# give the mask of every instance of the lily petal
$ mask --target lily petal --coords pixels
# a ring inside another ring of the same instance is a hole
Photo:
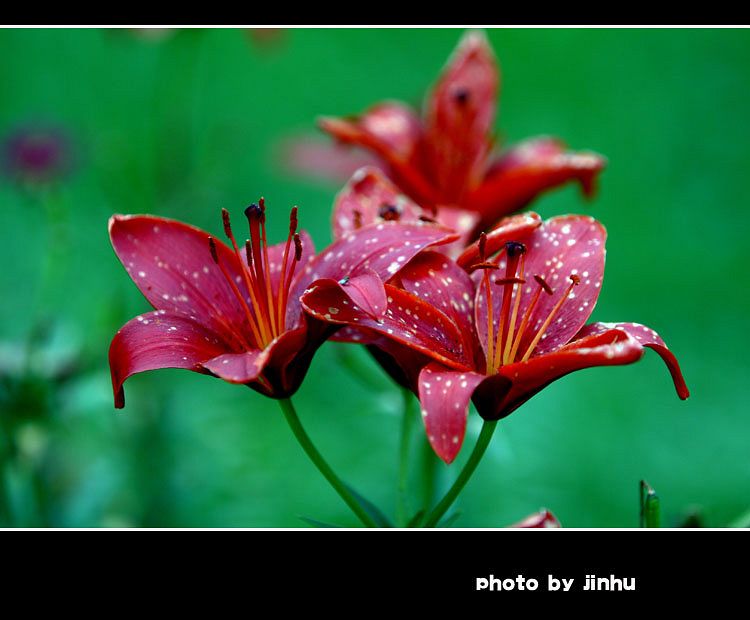
[[[500,221],[491,231],[487,232],[485,249],[486,255],[490,256],[497,252],[509,241],[523,241],[537,228],[543,224],[541,218],[535,211],[508,217]],[[462,267],[467,270],[480,259],[479,242],[473,242],[455,261]]]
[[[446,463],[452,463],[459,451],[464,441],[469,403],[475,388],[485,379],[484,375],[472,372],[458,372],[436,363],[431,363],[422,370],[419,376],[419,398],[422,409],[422,415],[429,442],[438,456]]]
[[[490,225],[500,217],[524,208],[543,192],[570,182],[578,182],[585,196],[592,197],[595,192],[597,175],[606,167],[606,159],[601,155],[591,152],[576,152],[566,150],[565,145],[557,139],[544,137],[526,140],[505,152],[489,169],[481,185],[466,198],[467,207],[481,212],[483,225]]]
[[[324,117],[319,119],[318,123],[321,128],[343,143],[354,144],[373,150],[387,161],[399,160],[408,161],[414,153],[421,138],[422,129],[420,120],[411,108],[399,102],[391,101],[378,104],[372,107],[359,117],[345,118]]]
[[[262,350],[254,350],[237,353],[225,353],[202,363],[203,368],[220,378],[231,383],[244,384],[255,380],[261,374],[268,359],[269,348]]]
[[[456,234],[445,228],[433,225],[403,224],[391,220],[361,228],[346,234],[323,251],[297,276],[289,296],[299,298],[310,284],[320,279],[345,280],[367,273],[373,272],[384,282],[396,275],[414,256],[426,248],[451,242],[458,238]]]
[[[475,333],[474,324],[474,284],[465,271],[444,256],[429,250],[418,255],[408,263],[406,267],[399,272],[398,277],[401,287],[408,292],[435,306],[450,318],[458,327],[469,350],[478,350],[478,343],[471,337]]]
[[[426,355],[450,367],[464,369],[471,365],[467,357],[470,353],[464,345],[462,335],[453,321],[439,310],[407,292],[387,284],[385,290],[388,297],[388,309],[379,319],[373,319],[371,315],[352,303],[344,287],[337,281],[326,279],[317,281],[300,299],[306,312],[317,319],[328,323],[353,326],[370,330]]]
[[[126,379],[134,374],[150,370],[166,368],[182,368],[204,373],[201,364],[205,361],[232,350],[220,336],[196,321],[181,314],[161,310],[140,315],[127,323],[117,332],[110,345],[109,360],[116,408],[123,408],[125,403],[123,385]]]
[[[478,411],[483,418],[490,420],[500,419],[508,415],[550,383],[574,371],[591,367],[629,364],[639,360],[643,354],[643,349],[636,339],[631,337],[624,330],[614,329],[605,332],[580,338],[554,352],[539,356],[534,356],[527,361],[501,366],[497,374],[489,376],[475,391],[473,399]]]
[[[208,233],[178,221],[152,216],[132,216],[114,215],[109,222],[110,238],[116,254],[140,291],[155,308],[195,317],[196,321],[227,339],[241,340],[241,333],[248,330],[246,316],[220,269],[213,261],[209,250]],[[247,295],[236,256],[226,245],[216,239],[216,249],[221,264],[236,281],[239,290]]]
[[[677,392],[680,399],[684,400],[689,397],[689,391],[676,358],[659,335],[652,329],[638,323],[605,323],[599,322],[584,326],[577,335],[576,339],[596,334],[600,334],[612,329],[622,330],[635,339],[643,346],[650,348],[657,352],[666,364],[671,375]]]
[[[433,178],[441,188],[444,199],[448,202],[459,200],[466,189],[478,185],[481,180],[491,144],[490,138],[494,123],[496,103],[499,87],[499,70],[493,53],[482,31],[470,31],[462,38],[437,83],[427,103],[425,126],[426,140]]]

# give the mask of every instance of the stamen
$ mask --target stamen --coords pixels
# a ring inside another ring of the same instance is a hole
[[[266,286],[266,293],[268,313],[272,331],[274,338],[278,337],[280,332],[277,323],[275,314],[273,311],[275,303],[270,274],[270,263],[268,255],[268,247],[266,235],[265,219],[265,201],[262,196],[259,200],[259,205],[263,213],[263,216],[260,223],[261,227],[264,262],[264,278]]]
[[[290,220],[289,233],[284,250],[279,281],[278,306],[277,310],[278,314],[278,326],[281,331],[285,331],[285,318],[283,306],[285,306],[284,299],[285,292],[282,286],[286,279],[286,273],[290,246],[293,238],[295,236],[298,225],[297,213],[298,209],[295,205],[290,212]]]
[[[539,286],[535,292],[528,307],[525,312],[520,325],[508,357],[510,363],[514,362],[521,341],[533,311],[536,306],[541,293],[543,290],[546,294],[553,295],[553,290],[540,275],[534,275],[534,278]]]
[[[214,262],[220,269],[235,296],[240,302],[245,313],[256,343],[259,346],[262,342],[261,335],[255,323],[254,318],[241,293],[233,279],[219,259],[215,241],[212,236],[208,236],[209,249]],[[247,340],[243,337],[241,337],[242,342]],[[230,330],[236,334],[235,330]]]
[[[490,270],[484,267],[483,280],[487,304],[487,343],[486,360],[487,370],[494,367],[494,351],[493,347],[494,339],[494,316],[492,298],[492,294],[489,275]],[[476,266],[480,269],[479,265],[487,265],[486,254],[485,255],[487,239],[486,233],[482,232],[479,238],[478,246],[480,261]]]
[[[521,361],[527,361],[548,327],[559,310],[572,291],[572,289],[580,283],[580,276],[573,274],[570,277],[571,283],[566,290],[560,299],[553,308],[545,321],[538,331],[525,353]]]
[[[262,315],[258,301],[258,296],[253,286],[253,279],[249,270],[243,268],[243,261],[234,235],[232,231],[230,217],[228,210],[224,208],[222,210],[222,217],[225,233],[229,239],[236,257],[246,286],[250,295],[251,302],[255,313],[254,322],[258,327],[259,332],[263,335],[263,339],[258,341],[265,343],[268,341],[268,332],[265,324],[261,319]],[[249,267],[252,267],[248,250],[248,245],[246,242],[246,260]]]

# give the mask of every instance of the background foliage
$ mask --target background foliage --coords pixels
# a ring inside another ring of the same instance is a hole
[[[7,176],[0,180],[0,362],[0,402],[5,448],[11,432],[17,450],[3,471],[5,524],[71,526],[303,526],[299,514],[352,526],[356,522],[294,442],[275,403],[243,388],[183,371],[159,371],[129,380],[125,411],[113,411],[106,355],[110,339],[119,325],[148,307],[112,253],[105,227],[111,213],[152,213],[182,219],[220,233],[220,207],[236,211],[263,194],[269,203],[271,236],[280,239],[289,206],[300,204],[301,221],[322,247],[331,238],[327,223],[336,186],[292,176],[279,164],[278,143],[284,137],[313,133],[317,114],[349,114],[387,97],[419,103],[461,34],[458,30],[296,30],[265,41],[240,30],[181,31],[159,38],[112,30],[0,30],[0,131],[4,137],[21,126],[62,127],[75,146],[75,170],[54,187],[23,186]],[[680,358],[693,397],[683,404],[676,398],[668,374],[655,354],[630,367],[587,370],[558,381],[501,424],[486,457],[461,499],[458,526],[500,527],[545,505],[568,527],[637,526],[638,481],[645,477],[660,493],[665,525],[679,525],[693,512],[708,526],[726,526],[750,508],[750,418],[747,411],[748,222],[746,177],[750,139],[750,32],[738,30],[501,30],[488,33],[504,70],[498,132],[508,142],[543,133],[561,136],[574,148],[592,148],[610,158],[597,200],[585,204],[573,187],[545,196],[534,206],[544,215],[583,211],[600,218],[609,230],[607,275],[594,319],[641,321],[660,332]],[[325,345],[295,401],[310,434],[343,475],[389,512],[395,507],[400,394],[361,351]],[[438,486],[449,484],[457,465],[438,468]],[[366,371],[352,372],[341,357],[355,355]],[[480,424],[473,413],[466,446],[472,443]]]

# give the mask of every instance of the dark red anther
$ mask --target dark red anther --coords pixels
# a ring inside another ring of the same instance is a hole
[[[210,252],[214,263],[219,264],[219,260],[215,242],[214,238],[212,236],[208,236],[208,240]]]
[[[381,205],[379,209],[379,217],[387,221],[396,221],[400,219],[401,214],[401,210],[398,206],[391,204],[385,204]]]
[[[453,93],[454,101],[461,106],[465,106],[469,101],[471,97],[471,94],[469,90],[465,88],[459,88]]]
[[[574,274],[570,274],[569,278],[573,284],[573,285],[577,286],[580,282],[581,279],[580,276]]]
[[[294,206],[291,211],[290,216],[290,234],[296,233],[298,226],[298,219],[297,214],[298,210],[297,206]]]
[[[526,280],[522,278],[518,277],[509,277],[505,278],[501,278],[494,280],[495,284],[501,285],[514,284],[525,284]]]
[[[363,220],[362,217],[362,213],[358,210],[354,210],[353,212],[353,216],[354,222],[353,220],[354,229],[358,229],[362,227]]]
[[[486,233],[482,232],[479,238],[478,247],[480,259],[480,263],[484,263],[486,256],[485,251],[486,249],[487,237]]]
[[[251,242],[249,239],[245,242],[246,260],[248,267],[252,267],[252,251]]]
[[[295,247],[295,260],[300,261],[302,254],[303,246],[299,234],[295,233],[293,238]]]
[[[230,217],[228,210],[222,207],[222,217],[224,229],[226,236],[231,239],[232,235]]]
[[[549,295],[553,295],[553,290],[541,275],[534,275],[534,278],[544,291],[546,293]]]

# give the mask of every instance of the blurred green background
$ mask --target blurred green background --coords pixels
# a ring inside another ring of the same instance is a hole
[[[151,213],[178,218],[219,233],[221,207],[237,210],[264,194],[269,204],[271,237],[281,239],[289,206],[299,204],[301,221],[322,247],[330,240],[329,215],[336,185],[292,175],[278,162],[278,143],[286,137],[313,135],[316,115],[353,113],[387,97],[418,104],[461,35],[459,30],[293,30],[268,38],[237,30],[183,30],[158,37],[132,31],[64,30],[0,30],[0,131],[3,138],[24,127],[56,127],[67,135],[74,152],[74,169],[52,187],[0,178],[0,363],[1,449],[5,451],[0,521],[13,526],[305,527],[300,515],[349,526],[357,522],[297,446],[275,403],[243,388],[184,371],[160,371],[137,376],[127,383],[128,406],[114,411],[106,357],[110,339],[120,325],[148,307],[111,251],[105,223],[112,213]],[[586,204],[573,186],[542,197],[534,206],[544,215],[583,211],[600,218],[609,230],[607,276],[593,319],[642,322],[658,330],[678,356],[693,396],[679,402],[661,360],[651,352],[633,366],[582,371],[553,384],[502,423],[485,458],[458,503],[456,526],[502,527],[546,506],[568,527],[630,527],[638,524],[638,481],[645,477],[661,496],[664,525],[680,525],[692,514],[705,526],[728,526],[750,508],[750,417],[747,405],[748,228],[747,171],[750,160],[750,32],[741,30],[518,30],[489,31],[504,74],[497,130],[509,142],[544,133],[562,137],[574,148],[596,150],[610,158],[596,201]],[[310,435],[341,474],[391,515],[395,507],[401,395],[362,351],[329,344],[320,351],[295,402]],[[481,422],[473,411],[466,444],[458,464],[437,467],[436,492],[444,489],[468,454]],[[416,466],[412,482],[414,510],[420,494]],[[344,355],[355,356],[361,370],[353,372]],[[416,462],[422,446],[421,434],[412,443]]]

